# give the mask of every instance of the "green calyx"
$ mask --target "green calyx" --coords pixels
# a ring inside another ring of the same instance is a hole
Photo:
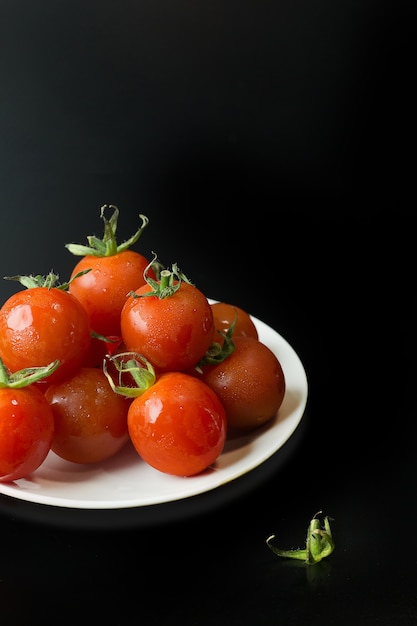
[[[104,360],[103,365],[103,370],[113,391],[118,394],[126,397],[133,398],[140,396],[155,383],[156,379],[155,370],[149,361],[141,355],[133,352],[123,352]],[[109,370],[108,364],[112,366],[116,374],[115,377]]]
[[[101,208],[101,217],[104,223],[104,232],[102,240],[93,235],[87,236],[88,246],[71,243],[65,246],[71,253],[77,256],[85,256],[90,255],[100,257],[104,257],[113,256],[126,250],[136,243],[149,222],[148,217],[142,214],[139,215],[142,221],[142,225],[133,236],[121,244],[117,244],[116,234],[117,228],[117,223],[119,215],[119,209],[113,205],[103,205]],[[113,212],[109,219],[106,218],[105,213],[107,209],[112,209]]]
[[[333,552],[335,547],[330,526],[329,518],[326,515],[322,526],[318,517],[323,511],[318,511],[310,522],[307,532],[306,545],[305,549],[282,550],[271,544],[276,535],[271,535],[266,541],[269,548],[277,555],[281,557],[301,560],[310,565],[318,563],[328,556]]]
[[[35,367],[31,368],[26,368],[10,374],[5,367],[1,357],[0,359],[0,388],[24,388],[51,375],[58,368],[60,361],[56,360],[46,366]]]
[[[69,281],[64,283],[58,283],[59,275],[51,272],[45,276],[43,275],[29,275],[25,276],[21,275],[2,277],[6,280],[14,280],[20,282],[25,287],[29,289],[43,287],[49,289],[55,288],[64,291],[68,290],[69,284],[78,277],[91,271],[91,269],[87,269],[79,272]]]
[[[235,308],[235,317],[226,333],[217,330],[218,334],[223,338],[223,344],[216,342],[211,343],[206,353],[198,363],[194,367],[197,372],[201,374],[203,366],[212,365],[216,365],[221,363],[227,359],[235,350],[235,345],[232,339],[237,321],[238,315]]]
[[[159,280],[155,280],[148,275],[149,270],[151,267],[155,268],[162,267],[157,261],[157,256],[154,252],[154,257],[147,267],[144,272],[144,277],[151,290],[141,294],[136,294],[133,290],[128,294],[134,298],[138,298],[150,296],[158,297],[160,300],[171,296],[180,289],[182,281],[192,285],[192,283],[188,279],[178,268],[176,263],[173,264],[171,270],[163,268],[158,271]]]
[[[216,342],[211,343],[206,353],[194,367],[198,373],[202,373],[202,367],[209,365],[216,365],[221,363],[227,359],[235,350],[235,345],[232,339],[237,319],[237,314],[236,316],[226,333],[219,331],[217,331],[223,339],[223,344]]]

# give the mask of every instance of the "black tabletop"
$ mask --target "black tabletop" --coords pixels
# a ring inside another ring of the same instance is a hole
[[[79,623],[93,618],[101,624],[267,625],[278,624],[407,626],[417,623],[415,400],[415,269],[413,131],[415,105],[412,61],[415,9],[412,2],[189,2],[182,0],[151,2],[44,2],[0,1],[0,197],[1,203],[0,256],[1,276],[55,272],[67,279],[74,260],[64,245],[101,232],[100,207],[107,203],[119,206],[119,238],[127,238],[137,229],[139,212],[151,219],[136,248],[148,255],[155,250],[164,264],[176,263],[207,296],[239,305],[277,331],[291,344],[303,363],[308,379],[308,406],[296,431],[275,455],[253,471],[216,490],[167,505],[108,511],[66,510],[0,496],[0,612],[3,626]],[[280,548],[303,547],[308,523],[318,510],[330,517],[335,547],[332,555],[312,566],[278,557],[266,546],[266,538],[273,533]],[[5,280],[0,285],[2,303],[17,287]]]

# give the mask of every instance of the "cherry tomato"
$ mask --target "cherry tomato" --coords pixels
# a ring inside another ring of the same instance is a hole
[[[252,337],[246,337],[240,336],[233,339],[235,350],[221,363],[214,365],[207,365],[202,367],[202,373],[195,374],[214,390],[225,408],[229,430],[250,430],[260,426],[274,417],[277,413],[283,401],[286,387],[284,373],[280,362],[276,355],[266,345]]]
[[[0,307],[0,357],[8,370],[15,371],[30,367],[45,366],[58,359],[60,364],[57,370],[38,384],[45,386],[68,377],[79,367],[90,348],[91,335],[89,319],[85,310],[78,300],[69,292],[56,287],[32,287],[15,293]]]
[[[182,372],[170,372],[161,375],[152,387],[133,400],[128,413],[128,425],[130,437],[137,452],[146,462],[159,471],[180,476],[190,476],[200,473],[214,463],[222,451],[225,443],[227,427],[224,409],[218,397],[206,384],[194,377]]]
[[[127,350],[141,354],[149,361],[159,373],[170,371],[183,371],[195,365],[206,352],[212,340],[213,332],[213,316],[211,307],[205,295],[197,287],[187,282],[174,281],[171,285],[174,289],[167,296],[145,295],[150,292],[150,285],[146,284],[136,290],[135,295],[129,296],[121,312],[121,330],[122,338]],[[161,293],[165,293],[160,281]]]
[[[145,283],[143,274],[149,263],[145,257],[131,249],[117,254],[105,257],[98,257],[90,255],[84,257],[75,265],[71,274],[71,279],[78,273],[91,268],[90,272],[83,274],[71,281],[69,290],[81,303],[89,315],[91,327],[96,333],[106,336],[120,335],[120,315],[128,294]],[[155,275],[151,267],[149,271],[152,276]]]
[[[93,367],[82,367],[71,377],[60,383],[50,385],[45,392],[45,397],[51,407],[55,422],[55,430],[52,442],[51,448],[58,456],[72,462],[89,464],[103,461],[115,455],[126,443],[129,439],[127,424],[127,415],[131,400],[115,393],[111,388],[103,370]]]
[[[50,407],[42,392],[36,386],[31,385],[23,388],[0,388],[0,482],[9,482],[26,477],[40,467],[49,453],[54,431],[54,418]]]
[[[155,279],[155,273],[148,260],[145,256],[128,248],[138,240],[143,230],[148,223],[148,217],[141,215],[142,225],[133,237],[118,246],[116,237],[117,223],[119,212],[118,208],[112,205],[103,205],[101,209],[101,217],[104,222],[104,234],[101,240],[96,237],[88,237],[89,246],[84,246],[77,244],[67,244],[67,248],[74,254],[82,257],[72,270],[69,290],[82,304],[88,313],[92,330],[100,335],[107,336],[120,335],[120,314],[128,294],[145,283],[144,273],[146,269],[149,276]],[[108,220],[105,214],[108,207],[114,211]]]
[[[222,338],[218,331],[225,335],[234,321],[233,338],[239,336],[249,336],[258,339],[258,331],[250,315],[244,310],[238,306],[223,302],[216,302],[211,304],[214,321],[214,330],[213,341],[221,343]]]

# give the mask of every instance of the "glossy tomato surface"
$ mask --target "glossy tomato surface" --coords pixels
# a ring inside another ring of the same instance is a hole
[[[131,400],[115,393],[112,389],[102,369],[91,367],[83,367],[74,375],[61,383],[50,385],[45,392],[45,396],[52,410],[55,422],[55,430],[51,446],[52,450],[59,456],[69,461],[80,463],[95,463],[108,459],[117,453],[126,443],[129,439],[127,424],[127,415]]]
[[[152,387],[132,402],[128,415],[128,426],[131,439],[139,455],[154,468],[165,473],[181,476],[190,476],[200,473],[214,463],[223,450],[227,428],[224,408],[215,393],[204,383],[192,376],[179,372],[170,372],[162,375]]]
[[[151,289],[147,284],[136,290],[136,294],[143,297],[129,297],[122,310],[121,319],[121,332],[124,344],[128,351],[138,352],[148,359],[159,373],[170,371],[183,371],[195,365],[205,354],[212,340],[213,332],[213,315],[211,307],[205,295],[194,286],[182,281],[180,288],[175,293],[162,299],[154,295],[148,296],[144,295]]]
[[[45,366],[58,359],[61,363],[56,371],[38,384],[45,385],[62,380],[72,374],[81,364],[90,347],[91,335],[89,319],[85,310],[78,300],[69,292],[57,288],[35,287],[16,292],[4,303],[0,310],[0,357],[7,368],[13,372],[26,368]]]
[[[213,341],[219,342],[221,338],[218,331],[219,331],[225,335],[234,322],[235,324],[233,331],[233,337],[242,336],[249,336],[258,339],[258,331],[249,313],[237,306],[224,302],[211,303],[214,321],[214,330]]]
[[[30,386],[19,389],[0,388],[0,480],[9,482],[26,477],[41,465],[49,452],[54,432],[54,420],[52,411],[42,392],[34,386]]]
[[[81,258],[72,270],[69,290],[83,305],[89,316],[92,330],[99,334],[106,336],[120,335],[120,315],[129,292],[134,291],[145,283],[144,271],[150,262],[142,255],[132,250],[126,250],[114,255],[101,257],[90,255]],[[146,273],[151,278],[155,278],[155,273],[151,267]],[[76,274],[89,269],[89,272],[75,278]]]
[[[203,374],[195,374],[215,391],[225,408],[229,429],[248,430],[258,427],[274,417],[277,413],[284,399],[286,387],[285,376],[280,362],[272,350],[260,341],[250,337],[238,337],[234,338],[235,351],[219,364],[203,366]]]

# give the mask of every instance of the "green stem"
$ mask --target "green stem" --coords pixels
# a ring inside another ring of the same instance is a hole
[[[328,556],[333,552],[335,547],[331,532],[329,519],[326,515],[324,519],[324,527],[321,527],[318,516],[323,511],[318,511],[310,522],[307,532],[306,545],[306,549],[282,550],[273,545],[271,541],[275,538],[275,534],[268,537],[266,541],[269,548],[277,555],[281,557],[301,560],[310,565],[319,562]]]
[[[9,379],[8,373],[1,358],[0,359],[0,388],[5,387],[7,387]]]
[[[51,375],[59,367],[60,361],[56,360],[45,366],[25,368],[10,374],[5,367],[3,362],[0,357],[0,388],[21,388],[26,387]]]
[[[141,395],[155,383],[156,375],[153,367],[150,362],[141,355],[133,352],[124,352],[113,356],[109,359],[105,359],[103,363],[103,370],[113,391],[118,394],[127,397],[134,398]],[[117,373],[117,384],[108,369],[108,363],[113,365]],[[133,385],[128,386],[125,381],[131,378],[133,381]]]
[[[151,296],[158,297],[160,300],[171,296],[180,289],[182,281],[191,284],[191,283],[188,279],[178,268],[176,264],[172,264],[172,270],[162,269],[159,273],[159,280],[155,280],[148,275],[148,271],[156,262],[157,257],[155,253],[153,253],[154,257],[145,269],[144,274],[145,279],[151,290],[144,293],[138,294],[132,291],[128,294],[134,298],[141,298]]]
[[[142,224],[132,237],[118,245],[116,236],[119,211],[116,205],[103,205],[101,208],[100,216],[104,223],[104,230],[102,240],[93,235],[87,236],[88,246],[71,243],[64,246],[73,254],[79,256],[88,256],[107,257],[116,255],[130,248],[133,244],[137,242],[143,231],[149,222],[147,215],[139,214]],[[105,213],[108,208],[114,210],[109,219],[106,218]]]

